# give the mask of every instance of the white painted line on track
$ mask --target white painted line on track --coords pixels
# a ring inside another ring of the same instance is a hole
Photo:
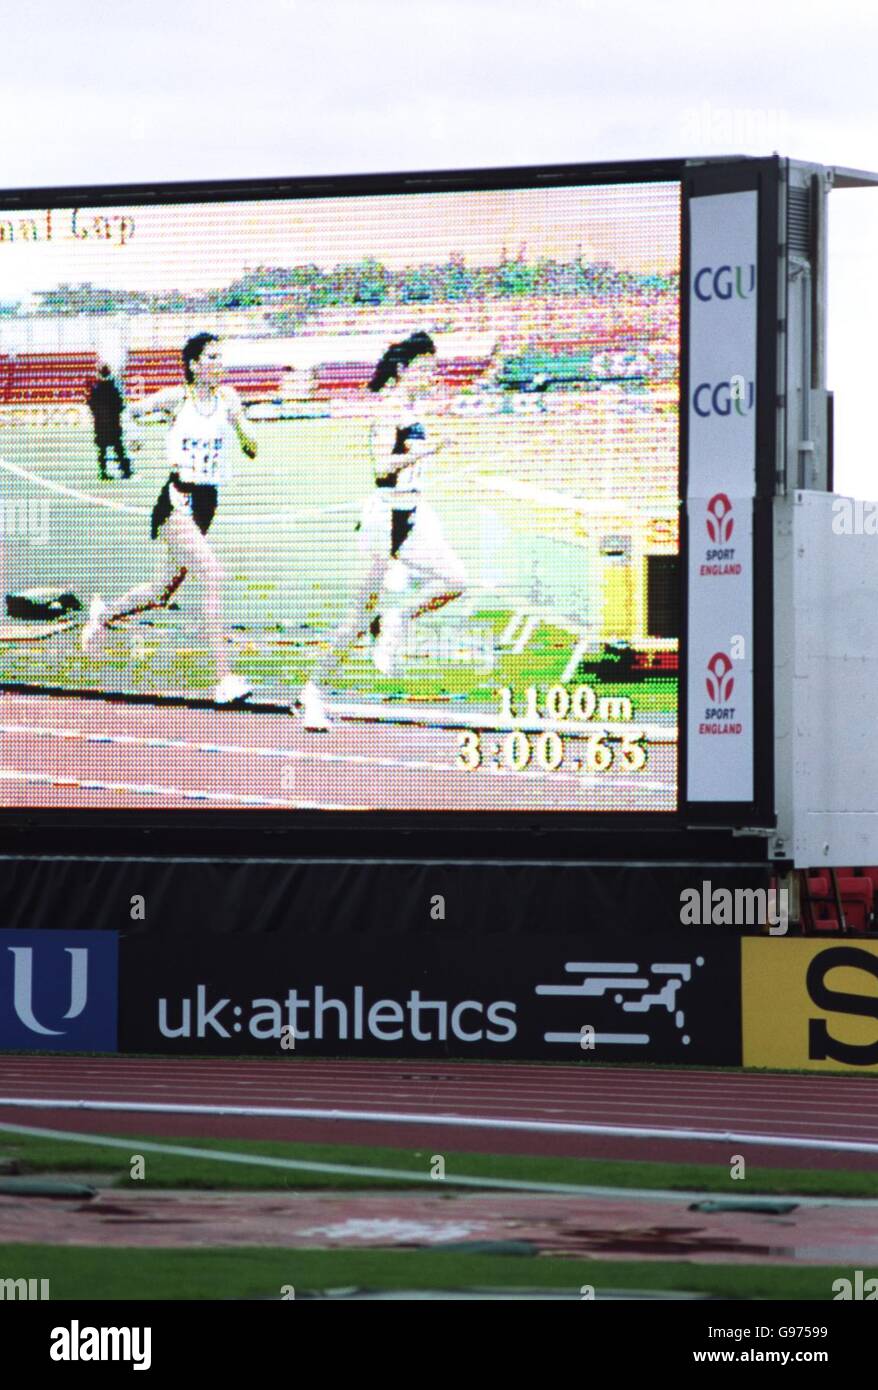
[[[7,460],[0,459],[0,468],[32,484],[90,506],[101,506],[109,510],[140,517],[151,517],[153,506],[141,507],[111,499],[99,494],[88,493],[44,477]],[[251,512],[238,514],[222,513],[224,523],[244,526],[286,523],[333,514],[354,514],[362,508],[362,502],[358,502],[299,508],[291,507],[274,514],[263,513],[256,509]],[[157,475],[157,486],[161,485],[162,477],[160,469]]]
[[[379,1081],[360,1081],[355,1087],[330,1075],[269,1080],[250,1076],[237,1079],[193,1075],[156,1081],[135,1074],[115,1079],[86,1072],[68,1084],[67,1091],[87,1088],[94,1094],[130,1093],[133,1088],[145,1093],[152,1090],[192,1091],[198,1096],[246,1091],[253,1100],[286,1092],[293,1098],[302,1098],[304,1093],[318,1090],[321,1098],[346,1100],[365,1099],[381,1101],[386,1098],[453,1099],[455,1104],[482,1105],[492,1108],[513,1105],[520,1109],[529,1105],[578,1106],[608,1110],[630,1108],[630,1103],[606,1093],[595,1093],[587,1089],[556,1091],[549,1086],[540,1090],[510,1087],[502,1091],[485,1083],[469,1087],[449,1083],[384,1085]],[[789,1106],[789,1116],[772,1101],[726,1104],[720,1099],[691,1105],[680,1099],[665,1105],[651,1098],[637,1104],[640,1110],[644,1104],[651,1114],[674,1113],[694,1117],[719,1112],[730,1117],[740,1114],[757,1120],[761,1113],[768,1113],[780,1123],[800,1123],[801,1107]],[[17,1073],[0,1068],[0,1077],[4,1086],[16,1085],[36,1091],[44,1087],[58,1088],[57,1068],[46,1069],[45,1077],[32,1073]],[[836,1124],[855,1118],[861,1125],[878,1125],[878,1112],[865,1112],[851,1105],[826,1106],[821,1108],[821,1122]]]
[[[106,782],[89,778],[78,779],[72,776],[35,773],[17,769],[0,769],[0,781],[47,786],[54,788],[131,795],[167,797],[178,800],[221,803],[255,807],[276,807],[284,809],[331,810],[363,810],[369,808],[352,805],[348,803],[336,804],[209,790],[191,789],[153,784],[114,781]]]
[[[137,1139],[137,1147],[145,1152],[292,1171],[304,1171],[328,1174],[429,1184],[435,1188],[435,1180],[430,1172],[318,1162],[157,1143]],[[591,1195],[591,1189],[580,1185],[498,1178],[479,1178],[447,1173],[442,1185],[467,1187],[487,1191],[494,1189],[564,1195]],[[0,1131],[19,1134],[23,1136],[84,1143],[122,1149],[130,1152],[133,1141],[106,1136],[5,1124],[0,1121]]]
[[[523,1180],[473,1178],[461,1175],[445,1175],[447,1184],[485,1189],[502,1188],[511,1191],[555,1193],[562,1195],[580,1195],[584,1197],[687,1204],[697,1201],[721,1200],[726,1207],[738,1201],[746,1210],[753,1198],[736,1199],[719,1193],[680,1190],[622,1189],[602,1186],[546,1183]],[[151,1141],[138,1141],[138,1147],[150,1152],[177,1157],[206,1158],[221,1162],[373,1178],[379,1177],[421,1182],[434,1181],[430,1174],[394,1169],[323,1163],[176,1145],[161,1144]],[[132,1140],[78,1132],[5,1124],[0,1121],[0,1131],[38,1138],[97,1145],[130,1151]],[[878,1199],[797,1196],[785,1198],[766,1193],[757,1198],[768,1203],[787,1200],[805,1208],[837,1207],[844,1209],[878,1207]]]
[[[484,1096],[444,1086],[426,1098],[425,1088],[405,1087],[382,1088],[376,1085],[358,1087],[357,1103],[375,1106],[409,1104],[436,1100],[440,1095],[444,1103],[489,1117],[493,1112],[515,1112],[515,1117],[538,1117],[539,1113],[564,1112],[572,1121],[580,1111],[609,1121],[614,1111],[631,1109],[625,1104],[581,1094],[576,1097],[555,1095],[548,1091],[539,1096],[516,1093],[500,1099],[489,1099],[487,1088]],[[664,1107],[647,1103],[636,1107],[641,1118],[679,1125],[705,1123],[718,1118],[721,1123],[761,1124],[767,1110],[774,1125],[788,1130],[810,1123],[794,1114],[787,1118],[774,1107],[730,1107],[720,1104],[692,1108],[682,1105]],[[181,1104],[210,1101],[234,1103],[234,1091],[247,1091],[248,1109],[264,1100],[278,1099],[279,1086],[261,1086],[245,1079],[233,1085],[206,1079],[197,1086],[182,1086],[177,1082],[138,1082],[138,1098],[146,1103],[150,1095],[169,1093]],[[327,1102],[352,1103],[351,1089],[313,1080],[285,1097],[292,1103]],[[878,1115],[866,1117],[850,1109],[836,1115],[820,1114],[823,1133],[854,1129],[862,1138],[878,1132]],[[107,1101],[131,1091],[131,1082],[86,1082],[80,1087],[90,1091],[89,1097],[70,1097],[76,1100]],[[57,1077],[47,1077],[44,1083],[33,1077],[12,1081],[8,1072],[1,1077],[9,1097],[20,1085],[22,1094],[36,1100],[44,1088],[57,1088]]]
[[[256,745],[190,741],[190,740],[100,732],[47,725],[4,724],[0,725],[0,734],[63,740],[69,742],[82,741],[95,746],[112,746],[150,749],[160,751],[179,751],[253,758],[314,762],[345,765],[373,766],[445,773],[458,770],[449,763],[432,762],[422,759],[409,760],[398,758],[370,757],[365,755],[328,753],[324,751]]]
[[[609,1123],[614,1117],[611,1111],[628,1108],[605,1101],[597,1103],[590,1097],[580,1097],[578,1106],[552,1096],[537,1104],[521,1095],[495,1101],[449,1091],[443,1086],[442,1097],[445,1104],[458,1107],[455,1113],[479,1116],[489,1120],[494,1112],[506,1112],[505,1118],[538,1121],[541,1117],[561,1113],[572,1123],[578,1122],[578,1113]],[[657,1124],[687,1126],[717,1120],[721,1123],[763,1124],[761,1115],[748,1108],[730,1109],[719,1105],[694,1111],[681,1106],[671,1113],[657,1106],[637,1106],[640,1118]],[[229,1088],[204,1082],[190,1099],[179,1086],[168,1083],[139,1084],[138,1103],[151,1103],[147,1096],[170,1092],[178,1105],[212,1102],[224,1108],[235,1103]],[[850,1130],[865,1141],[878,1133],[878,1116],[868,1121],[848,1111],[850,1119],[822,1116],[824,1139]],[[359,1105],[382,1106],[416,1105],[425,1096],[412,1088],[394,1088],[391,1096],[376,1088],[364,1087],[358,1095]],[[74,1103],[112,1103],[114,1096],[124,1095],[125,1086],[102,1085],[90,1087],[89,1097],[76,1097]],[[299,1106],[333,1101],[332,1085],[314,1085],[315,1095],[300,1092],[287,1098]],[[248,1114],[264,1100],[277,1099],[277,1088],[260,1089],[243,1080],[238,1087],[248,1093]],[[772,1110],[772,1120],[777,1130],[793,1134],[809,1122],[795,1117],[785,1118]],[[28,1099],[37,1100],[42,1088],[40,1082],[30,1079],[21,1081],[22,1096],[29,1090]],[[10,1101],[14,1092],[7,1077],[3,1078]],[[350,1098],[344,1093],[338,1100],[342,1107]],[[57,1086],[57,1082],[47,1079],[45,1087]],[[436,1111],[424,1110],[426,1116]]]
[[[113,746],[189,752],[347,766],[378,767],[401,771],[428,771],[444,775],[467,776],[463,770],[452,763],[441,763],[418,758],[368,756],[364,754],[332,753],[315,749],[303,749],[216,743],[91,731],[47,725],[0,723],[0,733],[12,736],[55,739],[70,742],[81,741],[93,746]],[[588,775],[528,768],[521,771],[490,767],[492,775],[516,780],[539,781],[550,780],[551,786],[563,783],[590,787],[607,785],[606,774]],[[636,774],[622,775],[612,779],[616,788],[629,784],[641,790],[659,793],[674,791],[673,784],[644,781]],[[295,806],[304,809],[369,809],[345,805],[338,807],[297,802]],[[292,804],[281,801],[257,804]]]
[[[12,1108],[173,1115],[196,1115],[220,1117],[340,1120],[480,1129],[507,1130],[523,1132],[591,1135],[598,1137],[642,1138],[691,1142],[717,1142],[837,1152],[878,1153],[878,1142],[833,1140],[822,1137],[786,1136],[737,1131],[614,1125],[476,1117],[452,1114],[421,1114],[406,1112],[277,1107],[212,1106],[123,1101],[109,1102],[48,1098],[35,1099],[2,1096],[0,1107]]]

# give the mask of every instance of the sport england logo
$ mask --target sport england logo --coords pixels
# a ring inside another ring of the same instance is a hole
[[[115,1051],[117,1046],[118,941],[116,933],[43,931],[39,932],[3,931],[0,935],[0,1048]]]
[[[707,665],[708,674],[705,682],[708,695],[715,704],[729,699],[734,689],[734,678],[731,674],[733,668],[731,660],[725,652],[720,651],[713,654]]]
[[[728,301],[736,298],[744,300],[752,297],[756,288],[756,271],[755,262],[747,265],[723,265],[716,268],[709,266],[701,267],[695,274],[693,285],[695,295],[701,302]]]
[[[735,529],[732,500],[724,493],[716,493],[706,502],[705,529],[710,542],[702,551],[704,558],[697,571],[701,577],[713,578],[727,576],[739,576],[742,572],[742,564],[736,557],[736,549],[729,542]]]
[[[727,543],[731,538],[734,529],[733,504],[725,493],[718,493],[709,499],[707,506],[706,527],[710,539],[715,543]]]
[[[755,400],[755,385],[752,380],[748,382],[742,375],[735,375],[718,383],[702,382],[693,391],[693,409],[698,416],[705,419],[715,415],[721,417],[729,417],[734,413],[744,418],[752,411]]]
[[[717,651],[711,657],[706,666],[705,687],[710,703],[704,707],[704,716],[698,727],[699,735],[740,735],[743,731],[742,722],[735,722],[736,707],[728,704],[735,687],[732,660],[725,651]]]

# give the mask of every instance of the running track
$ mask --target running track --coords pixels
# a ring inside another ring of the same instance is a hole
[[[457,766],[458,729],[340,720],[327,735],[307,734],[299,719],[286,714],[196,708],[5,692],[0,697],[0,802],[8,807],[71,808],[183,808],[198,804],[221,808],[440,810],[512,810],[535,811],[612,809],[621,796],[629,809],[671,806],[676,750],[667,744],[649,748],[650,762],[644,773],[581,774],[566,769],[586,756],[584,739],[565,738],[565,765],[553,773],[530,767],[520,773],[498,769],[486,751],[484,767],[468,772]],[[499,742],[500,734],[485,740],[486,750]]]
[[[732,1154],[742,1153],[750,1164],[794,1168],[826,1168],[878,1171],[878,1081],[866,1077],[785,1075],[566,1066],[301,1060],[293,1055],[275,1060],[156,1059],[0,1056],[0,1125],[7,1123],[122,1135],[270,1139],[316,1143],[375,1144],[429,1152],[484,1152],[626,1158],[728,1164]],[[874,1145],[874,1152],[788,1147],[753,1142],[764,1136]],[[542,1129],[543,1125],[643,1127],[663,1132],[652,1138]],[[312,1111],[311,1117],[257,1113],[260,1109]],[[108,1109],[65,1109],[52,1102],[99,1104]],[[693,1131],[717,1133],[717,1141],[696,1141],[686,1136]],[[514,1120],[521,1128],[491,1128],[487,1121]],[[204,1107],[199,1113],[167,1113],[172,1106]],[[753,1137],[749,1142],[718,1137],[728,1132]],[[160,1108],[146,1113],[131,1108],[143,1104]]]

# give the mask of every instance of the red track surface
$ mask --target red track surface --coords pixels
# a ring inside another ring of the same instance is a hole
[[[614,772],[584,778],[562,768],[551,774],[533,767],[519,773],[498,770],[487,750],[500,738],[486,741],[484,766],[468,773],[457,765],[458,731],[343,720],[325,735],[306,734],[300,720],[283,714],[127,704],[105,700],[3,693],[0,700],[0,802],[9,807],[66,808],[70,807],[163,809],[203,804],[217,808],[257,806],[285,809],[341,809],[483,810],[579,810],[611,808],[621,800],[631,810],[672,805],[676,751],[666,744],[651,748],[647,774]],[[567,739],[566,762],[585,756],[584,740]]]
[[[731,1155],[739,1151],[753,1165],[878,1171],[878,1154],[714,1141],[692,1141],[684,1131],[732,1131],[738,1134],[878,1143],[878,1083],[870,1078],[596,1068],[587,1065],[546,1067],[522,1065],[301,1060],[293,1055],[277,1060],[0,1057],[0,1099],[38,1099],[39,1108],[0,1105],[0,1126],[3,1122],[97,1133],[264,1139],[319,1143],[376,1144],[414,1149],[649,1159],[729,1165]],[[684,1134],[650,1139],[463,1126],[461,1120],[514,1119],[527,1122],[650,1127]],[[305,1108],[326,1113],[311,1119],[277,1116],[138,1113],[124,1107],[139,1103],[244,1108]],[[113,1102],[119,1111],[65,1110],[51,1106],[52,1100]],[[377,1111],[387,1119],[357,1120],[335,1117],[333,1111]],[[450,1118],[440,1124],[399,1121],[399,1115]]]
[[[649,1199],[620,1192],[616,1197],[481,1192],[475,1195],[452,1188],[439,1195],[419,1188],[400,1193],[334,1193],[287,1190],[279,1193],[157,1192],[131,1187],[99,1193],[96,1198],[0,1197],[0,1237],[3,1243],[54,1244],[62,1228],[65,1246],[182,1248],[274,1246],[293,1249],[436,1248],[463,1241],[526,1241],[542,1254],[595,1259],[683,1259],[700,1263],[873,1265],[878,1239],[878,1208],[853,1203],[798,1207],[793,1213],[693,1211],[689,1197]]]

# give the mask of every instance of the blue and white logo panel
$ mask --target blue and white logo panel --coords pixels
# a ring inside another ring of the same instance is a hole
[[[0,1049],[62,1051],[116,1051],[118,1014],[118,935],[114,932],[17,931],[0,930]]]

